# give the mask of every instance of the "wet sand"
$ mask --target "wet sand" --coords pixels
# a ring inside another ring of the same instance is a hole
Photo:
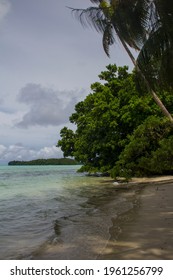
[[[111,260],[116,259],[122,260],[145,259],[156,259],[164,260],[173,259],[173,176],[165,177],[145,178],[139,179],[135,178],[127,183],[118,183],[111,180],[103,179],[102,184],[107,185],[108,190],[111,184],[111,199],[105,203],[104,198],[99,207],[100,212],[88,217],[81,217],[81,220],[74,218],[68,221],[66,228],[62,235],[63,238],[57,239],[55,246],[47,245],[38,253],[36,252],[31,259],[83,259],[107,259]],[[90,230],[94,223],[98,224],[97,231],[91,234]],[[73,226],[70,228],[70,222],[73,222]],[[120,199],[118,203],[117,200],[118,195]],[[103,214],[102,219],[99,213]]]
[[[118,217],[113,223],[113,225],[110,229],[110,234],[111,236],[104,251],[97,259],[108,259],[131,260],[135,259],[137,260],[150,259],[155,260],[159,259],[168,260],[173,259],[173,176],[168,177],[161,177],[149,179],[145,178],[141,179],[133,179],[131,183],[126,184],[132,188],[138,185],[139,189],[139,193],[136,196],[136,205],[134,201],[134,208]]]

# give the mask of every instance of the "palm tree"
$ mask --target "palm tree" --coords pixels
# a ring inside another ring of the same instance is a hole
[[[155,92],[154,87],[150,79],[148,74],[145,70],[145,66],[154,61],[159,61],[160,65],[160,77],[162,72],[164,72],[166,68],[165,64],[168,58],[168,53],[170,53],[170,41],[165,45],[166,38],[162,38],[163,33],[169,33],[169,38],[172,38],[172,33],[166,32],[170,29],[169,22],[165,17],[172,8],[165,12],[169,5],[164,5],[164,0],[90,0],[95,6],[84,9],[72,9],[72,11],[84,26],[91,26],[103,34],[103,47],[105,52],[109,57],[109,48],[115,41],[116,37],[118,37],[133,63],[136,69],[143,79],[148,90],[157,104],[160,108],[165,116],[169,118],[170,121],[173,125],[173,118]],[[139,52],[137,60],[134,57],[130,49],[131,47]],[[157,45],[157,52],[155,52],[156,49],[154,45],[158,43],[158,40],[161,43]],[[163,52],[165,59],[162,58]],[[165,0],[167,3],[170,0]],[[172,13],[170,17],[172,18]],[[152,68],[150,67],[150,72]]]
[[[147,41],[143,46],[138,57],[138,62],[145,73],[147,77],[147,70],[151,73],[153,72],[154,83],[159,81],[159,85],[165,87],[169,87],[173,88],[173,81],[172,77],[173,73],[173,6],[170,0],[154,0],[154,5],[152,5],[150,10],[151,15],[150,24],[150,35]],[[151,76],[147,78],[151,78]]]

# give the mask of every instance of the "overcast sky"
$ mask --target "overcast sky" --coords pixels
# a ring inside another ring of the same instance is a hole
[[[59,133],[61,128],[69,125],[68,118],[74,110],[74,105],[85,97],[90,91],[90,84],[98,80],[98,74],[110,63],[116,63],[118,66],[123,65],[131,65],[130,61],[120,44],[118,40],[116,45],[111,50],[111,59],[107,58],[102,48],[102,37],[95,30],[89,29],[84,29],[76,19],[72,16],[70,11],[66,6],[77,8],[84,8],[93,4],[88,0],[0,0],[0,164],[12,160],[28,160],[38,158],[61,157],[63,153],[55,146],[59,138]]]

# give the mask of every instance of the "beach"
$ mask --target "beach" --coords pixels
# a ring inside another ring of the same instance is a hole
[[[157,260],[161,259],[166,260],[172,259],[173,255],[173,205],[172,201],[173,197],[173,176],[165,176],[167,177],[143,178],[139,179],[135,178],[128,183],[119,184],[115,182],[103,180],[102,184],[107,185],[113,184],[116,195],[120,195],[122,200],[120,204],[115,207],[114,200],[109,201],[109,202],[102,206],[102,210],[110,213],[112,222],[109,228],[109,238],[100,234],[96,235],[82,235],[78,227],[76,231],[71,232],[71,240],[59,242],[58,246],[53,247],[48,245],[41,254],[35,255],[33,259],[94,259],[111,260],[115,259],[120,260],[139,260],[148,259]],[[91,224],[95,222],[97,223],[97,217],[91,217]],[[114,216],[111,209],[115,209],[116,213]],[[98,226],[98,231],[100,230]]]
[[[173,258],[173,179],[171,175],[166,177],[158,177],[150,179],[145,178],[133,180],[129,185],[132,188],[137,186],[138,191],[136,194],[136,201],[133,202],[134,208],[121,215],[114,221],[110,233],[111,236],[107,245],[102,255],[99,256],[100,259],[107,259],[132,260],[136,259],[141,260],[148,259],[157,260],[161,259],[165,260],[169,260]]]
[[[0,188],[1,192],[0,203],[0,222],[2,226],[0,230],[0,259],[25,259],[63,260],[125,259],[172,259],[173,251],[173,176],[149,178],[134,178],[127,183],[123,183],[121,179],[117,181],[107,177],[92,177],[77,173],[78,166],[0,166]]]

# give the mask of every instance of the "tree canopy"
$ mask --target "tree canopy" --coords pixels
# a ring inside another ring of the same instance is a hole
[[[128,176],[150,174],[161,174],[165,172],[173,172],[172,162],[173,160],[173,152],[169,153],[170,148],[173,143],[173,129],[168,120],[160,116],[159,108],[157,106],[141,84],[136,85],[136,81],[137,77],[135,73],[128,73],[128,66],[120,67],[113,65],[108,65],[105,70],[99,76],[102,82],[97,82],[91,85],[92,92],[82,101],[75,105],[75,111],[70,117],[70,122],[75,124],[77,128],[75,132],[65,127],[60,131],[61,138],[57,144],[62,150],[65,156],[71,156],[83,164],[81,171],[92,172],[106,172],[110,174],[114,177],[119,176]],[[173,107],[173,101],[171,97],[171,93],[162,91],[160,94],[165,100],[167,106],[171,111]],[[166,154],[165,161],[166,161],[164,166],[159,165],[158,158],[163,158]],[[167,147],[166,151],[163,147]]]
[[[13,160],[15,161],[11,161],[7,164],[11,166],[12,165],[76,165],[80,163],[78,163],[74,160],[69,158],[50,158],[48,159],[38,159],[27,161],[19,161]]]

